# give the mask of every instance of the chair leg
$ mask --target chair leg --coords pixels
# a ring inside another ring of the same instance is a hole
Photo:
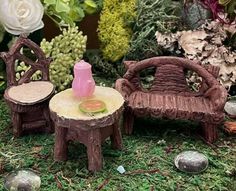
[[[131,110],[132,109],[125,109],[123,116],[124,124],[124,128],[126,136],[127,135],[131,135],[133,131],[134,116]]]
[[[11,115],[12,115],[13,131],[14,138],[15,137],[20,137],[22,134],[23,129],[22,128],[22,121],[20,113],[16,112],[13,112],[13,110]]]
[[[46,125],[45,130],[44,128],[45,133],[53,133],[54,131],[54,124],[51,119],[50,116],[50,114],[48,106],[46,107],[44,107],[43,110],[43,114],[46,121]]]
[[[218,137],[217,126],[216,124],[208,123],[202,123],[202,128],[203,136],[207,142],[211,143],[215,141]]]

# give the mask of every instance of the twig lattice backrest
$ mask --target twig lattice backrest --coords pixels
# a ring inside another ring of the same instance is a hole
[[[51,59],[46,57],[45,55],[38,45],[29,39],[24,36],[20,36],[14,44],[10,49],[9,52],[2,52],[0,53],[0,57],[3,59],[6,64],[7,79],[7,83],[8,87],[14,85],[18,85],[32,81],[31,80],[31,78],[34,73],[39,70],[42,72],[42,79],[40,80],[49,81],[49,64],[51,61]],[[17,61],[21,61],[30,66],[30,67],[21,77],[17,82],[16,77],[16,63]],[[36,60],[33,60],[24,55],[24,54],[20,52],[23,47],[27,47],[33,52],[36,57]]]
[[[215,77],[218,73],[219,69],[215,67],[208,66],[205,68],[200,65],[200,62],[192,61],[183,58],[173,57],[155,57],[148,59],[137,62],[133,61],[129,61],[125,62],[125,64],[127,71],[124,76],[124,78],[131,82],[137,90],[144,91],[141,85],[139,73],[143,70],[154,66],[155,73],[153,82],[149,91],[152,92],[158,91],[159,92],[163,92],[167,91],[173,93],[179,93],[190,92],[190,91],[185,78],[184,71],[185,69],[193,71],[197,73],[203,80],[201,87],[202,88],[207,86],[211,87],[216,84]]]

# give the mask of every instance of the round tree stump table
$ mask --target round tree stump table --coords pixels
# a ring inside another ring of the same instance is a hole
[[[107,111],[102,113],[92,114],[88,114],[84,113],[79,110],[79,104],[83,101],[77,98],[73,95],[72,89],[68,89],[57,94],[51,99],[49,105],[51,117],[55,124],[55,136],[54,159],[56,161],[63,161],[67,160],[67,153],[68,141],[78,141],[83,144],[87,147],[88,167],[89,171],[98,171],[102,169],[102,156],[101,145],[104,140],[108,137],[110,137],[112,146],[115,149],[122,149],[122,142],[121,135],[119,127],[119,120],[122,113],[123,108],[124,100],[119,92],[112,88],[106,87],[96,86],[95,91],[93,96],[87,99],[94,99],[103,101],[106,105]]]

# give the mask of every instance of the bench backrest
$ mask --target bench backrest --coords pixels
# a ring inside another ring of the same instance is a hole
[[[202,80],[199,91],[202,92],[206,91],[210,84],[210,86],[218,82],[214,79],[218,76],[219,71],[218,67],[210,65],[202,66],[200,62],[188,60],[189,59],[174,57],[155,57],[148,59],[137,62],[135,61],[127,61],[124,63],[127,70],[124,77],[132,83],[136,89],[136,90],[152,92],[153,93],[158,92],[178,94],[195,94],[190,89],[187,84],[185,75],[184,71],[187,70],[185,69],[195,71],[198,75],[202,77]],[[150,67],[154,68],[154,79],[149,89],[149,90],[143,88],[141,84],[140,72]]]

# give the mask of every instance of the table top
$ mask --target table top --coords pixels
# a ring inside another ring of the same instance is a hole
[[[57,116],[68,119],[81,120],[86,120],[97,119],[105,117],[112,114],[122,107],[124,103],[124,100],[121,94],[116,90],[112,88],[99,86],[97,86],[96,85],[94,95],[89,98],[85,99],[80,99],[74,96],[72,89],[68,89],[61,92],[60,92],[51,98],[49,105],[50,111],[55,112]],[[94,100],[93,99],[104,101],[106,105],[107,111],[108,112],[99,113],[95,114],[92,116],[84,113],[79,110],[79,104],[83,101],[88,99]]]
[[[30,82],[15,86],[12,86],[6,90],[5,94],[7,94],[5,96],[14,102],[18,102],[22,104],[30,104],[34,103],[47,99],[54,91],[54,87],[52,83],[48,81],[32,81]]]

